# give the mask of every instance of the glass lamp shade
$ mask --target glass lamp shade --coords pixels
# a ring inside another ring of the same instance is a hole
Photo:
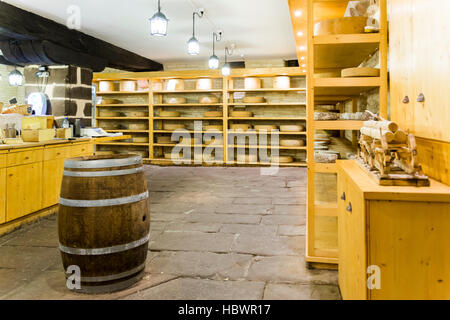
[[[209,59],[209,68],[212,69],[218,69],[219,67],[219,59],[216,55],[212,55]]]
[[[167,34],[168,20],[164,14],[160,12],[158,12],[150,19],[151,29],[151,35],[154,36],[166,36]]]
[[[198,55],[200,51],[200,45],[198,40],[194,37],[192,37],[188,42],[188,54],[191,55]]]
[[[222,75],[225,76],[229,76],[231,72],[230,64],[229,63],[225,63],[222,68]]]
[[[23,82],[23,76],[21,72],[17,70],[15,70],[11,72],[8,77],[9,84],[12,86],[21,86]]]

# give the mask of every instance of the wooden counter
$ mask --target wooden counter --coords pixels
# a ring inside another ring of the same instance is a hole
[[[432,180],[430,187],[410,187],[378,186],[354,160],[346,160],[337,162],[338,176],[339,253],[339,283],[343,299],[450,299],[450,187]],[[379,270],[379,288],[367,286],[367,280],[374,272],[367,269],[371,267]]]
[[[57,140],[35,143],[27,143],[11,145],[0,145],[0,234],[13,230],[23,223],[38,217],[55,212],[58,202],[65,159],[94,154],[94,146],[96,142],[127,139],[131,136],[125,136],[98,138],[93,139],[87,138],[81,138],[73,140]]]

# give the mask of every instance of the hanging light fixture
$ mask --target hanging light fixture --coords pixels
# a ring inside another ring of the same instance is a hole
[[[220,41],[222,37],[222,32],[219,31],[218,33],[214,32],[213,35],[213,53],[209,59],[209,68],[212,69],[218,69],[219,67],[219,59],[215,54],[215,43],[216,41]]]
[[[193,34],[191,39],[189,39],[188,44],[188,54],[191,55],[198,55],[200,50],[200,44],[198,40],[196,39],[195,34],[195,17],[197,14],[199,18],[202,18],[204,13],[205,12],[201,9],[199,9],[198,12],[193,12]]]
[[[225,49],[225,60],[224,64],[222,68],[222,75],[225,76],[229,76],[231,72],[231,67],[229,63],[227,61],[227,56],[230,55],[230,57],[233,53],[233,50],[229,50],[227,46]],[[232,47],[233,49],[233,46]]]
[[[23,77],[22,73],[15,68],[15,70],[14,70],[9,74],[8,79],[10,86],[22,86],[23,82]]]
[[[161,12],[160,1],[161,0],[158,0],[158,12],[153,15],[154,16],[150,19],[151,29],[151,35],[154,36],[166,36],[167,34],[168,20],[165,15]]]

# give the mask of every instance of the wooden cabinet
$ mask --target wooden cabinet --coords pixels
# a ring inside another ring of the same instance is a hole
[[[450,79],[448,64],[450,60],[450,39],[445,33],[450,27],[450,21],[447,16],[450,11],[450,1],[428,0],[390,0],[389,4],[390,10],[390,66],[391,88],[391,112],[392,120],[398,122],[401,128],[410,130],[420,137],[450,142],[450,131],[448,127],[450,116],[447,109],[450,102],[450,95],[447,90]],[[421,93],[425,100],[421,102],[416,101]],[[402,102],[405,96],[409,96],[409,103]]]
[[[59,146],[57,147],[44,148],[43,176],[43,184],[42,195],[43,207],[45,208],[58,204],[60,190],[62,179],[64,167],[64,163],[70,152],[70,147],[63,147]]]
[[[431,187],[379,187],[355,161],[338,161],[339,259],[339,285],[344,299],[450,299],[450,236],[450,187],[431,180]],[[367,282],[374,269],[378,269],[379,288],[368,289]],[[375,268],[368,273],[368,267]]]
[[[37,162],[29,164],[16,166],[6,169],[6,182],[7,186],[6,195],[7,202],[6,211],[6,222],[19,218],[23,216],[39,210],[42,208],[42,162]]]

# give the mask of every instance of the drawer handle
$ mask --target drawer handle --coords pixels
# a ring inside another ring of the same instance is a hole
[[[423,93],[421,93],[418,95],[417,102],[423,102],[425,101],[425,97]]]
[[[341,196],[341,200],[346,200],[346,196],[344,191],[343,194]]]
[[[346,209],[347,211],[351,213],[352,211],[352,206],[350,202]]]
[[[409,97],[407,95],[403,98],[402,102],[406,104],[410,102]]]
[[[28,160],[29,158],[30,157],[25,157],[24,160]]]

